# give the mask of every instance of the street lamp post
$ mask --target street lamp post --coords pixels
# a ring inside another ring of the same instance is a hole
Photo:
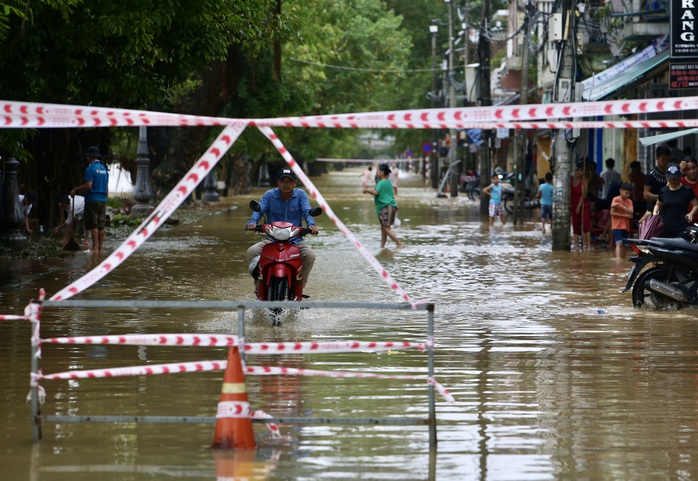
[[[438,27],[436,20],[432,20],[432,23],[429,28],[431,34],[432,46],[432,87],[431,92],[432,108],[436,108],[437,98],[436,94],[437,90],[436,54],[436,46]],[[432,188],[437,188],[438,184],[438,163],[439,158],[438,139],[438,130],[432,130],[432,158],[430,175]]]
[[[155,208],[150,204],[150,200],[154,197],[151,182],[149,170],[149,151],[147,137],[147,126],[139,126],[139,141],[137,151],[137,161],[136,159],[137,168],[136,181],[133,192],[133,197],[136,203],[131,210],[131,217],[136,218],[143,218],[148,216]]]

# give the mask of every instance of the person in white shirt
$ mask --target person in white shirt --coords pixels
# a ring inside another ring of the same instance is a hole
[[[615,183],[619,186],[623,183],[621,174],[614,170],[615,162],[614,158],[608,158],[605,162],[606,170],[601,173],[600,176],[604,181],[602,188],[601,199],[606,202],[609,192],[609,188],[612,186],[610,185]]]
[[[61,242],[63,246],[67,244],[74,234],[76,230],[76,224],[79,224],[82,220],[84,215],[85,201],[84,197],[76,195],[74,198],[64,194],[60,196],[58,202],[61,215],[61,222],[58,226],[54,228],[53,232],[57,234],[59,230],[64,229],[63,238]],[[88,244],[86,239],[86,246]]]
[[[32,190],[28,190],[24,195],[19,194],[19,202],[21,206],[24,217],[24,223],[23,227],[30,236],[33,232],[29,224],[29,219],[30,213],[34,205],[38,199],[38,195],[36,191]]]

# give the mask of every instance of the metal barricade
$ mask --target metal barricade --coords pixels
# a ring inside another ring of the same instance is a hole
[[[238,311],[238,336],[244,338],[246,309],[270,308],[295,309],[300,307],[290,306],[289,302],[279,301],[158,301],[136,300],[121,301],[99,300],[38,301],[41,307],[37,312],[48,309],[95,308],[135,309],[180,308]],[[417,417],[363,418],[329,418],[291,417],[252,419],[256,423],[298,424],[313,425],[329,424],[342,425],[427,425],[429,432],[429,446],[433,449],[437,446],[436,425],[435,390],[434,384],[428,383],[428,414],[426,418]],[[34,441],[41,439],[41,422],[108,422],[112,423],[125,422],[175,423],[216,423],[216,417],[173,416],[49,415],[39,413],[39,388],[38,383],[32,381],[31,394],[31,405]],[[327,302],[302,302],[302,309],[351,309],[427,311],[427,340],[426,347],[428,360],[427,379],[434,379],[434,304],[429,304],[383,303]],[[40,345],[39,332],[40,319],[37,314],[31,318],[33,331],[32,342],[32,380],[39,372],[37,351]]]

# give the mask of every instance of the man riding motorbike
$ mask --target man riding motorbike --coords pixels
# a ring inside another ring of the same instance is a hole
[[[277,182],[278,188],[268,190],[259,201],[260,211],[254,212],[246,225],[246,229],[254,229],[261,217],[266,214],[266,223],[280,222],[289,222],[300,227],[304,218],[311,235],[318,235],[318,229],[315,225],[314,219],[310,214],[311,207],[307,194],[301,189],[296,188],[296,176],[290,168],[283,168],[277,176]],[[302,273],[302,282],[304,287],[316,257],[312,249],[302,241],[302,237],[295,237],[290,240],[300,248],[303,268]],[[266,239],[251,246],[246,253],[248,264],[255,258],[261,255],[263,247],[273,241],[268,235]]]

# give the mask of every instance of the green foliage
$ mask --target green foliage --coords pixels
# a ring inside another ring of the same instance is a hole
[[[9,21],[9,17],[13,15],[19,18],[24,18],[24,14],[20,9],[6,3],[0,3],[0,41],[5,40],[10,30]]]
[[[110,207],[115,210],[119,210],[124,208],[124,202],[122,199],[115,197],[108,197],[107,202],[107,206]]]
[[[298,16],[302,30],[300,41],[290,41],[284,46],[283,69],[283,84],[274,95],[282,97],[276,105],[284,107],[273,116],[300,115],[315,115],[393,109],[399,107],[397,91],[409,65],[412,45],[411,37],[402,24],[402,18],[389,10],[384,2],[373,0],[289,0],[283,6]],[[284,133],[282,138],[289,148],[300,149],[299,155],[306,160],[321,157],[347,157],[360,151],[355,131],[324,129],[303,130],[295,129]],[[269,105],[267,97],[263,103]]]
[[[133,218],[123,214],[117,214],[112,217],[110,222],[110,226],[118,227],[119,226],[136,227],[140,225],[143,219]]]

